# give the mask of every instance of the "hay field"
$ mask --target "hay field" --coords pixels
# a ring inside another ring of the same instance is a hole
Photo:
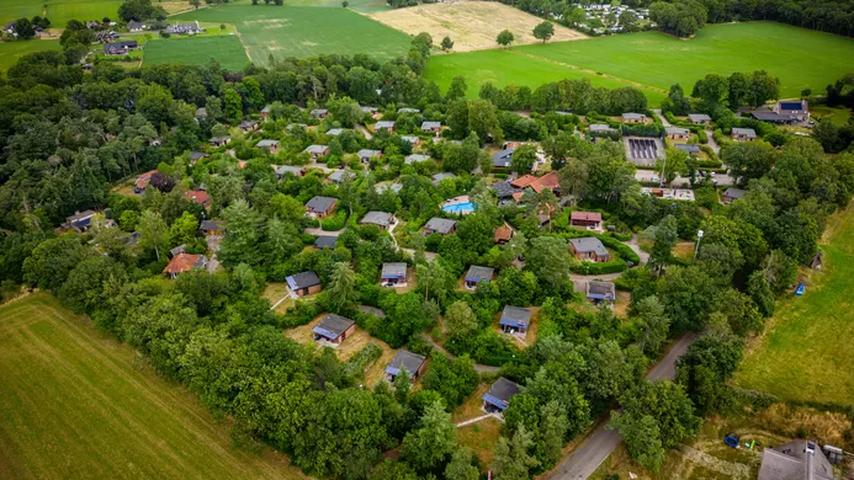
[[[514,45],[540,43],[532,34],[533,29],[542,19],[502,3],[479,1],[459,1],[450,3],[423,4],[413,7],[402,8],[371,14],[371,18],[398,30],[414,35],[424,32],[429,33],[437,46],[446,35],[454,41],[454,51],[461,52],[497,48],[496,36],[503,29],[509,29],[515,36]],[[587,38],[584,34],[555,24],[555,36],[549,41],[566,41]]]

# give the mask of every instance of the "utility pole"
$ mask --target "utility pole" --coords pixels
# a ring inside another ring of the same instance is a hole
[[[696,260],[702,238],[703,238],[704,232],[701,228],[697,232],[697,238],[693,259]]]

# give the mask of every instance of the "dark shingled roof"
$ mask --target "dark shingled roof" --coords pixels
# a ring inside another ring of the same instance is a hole
[[[521,327],[526,328],[529,324],[531,316],[531,312],[529,309],[507,305],[504,308],[500,319],[499,324],[503,326],[507,326],[515,328],[519,328]]]
[[[382,263],[381,276],[382,279],[402,279],[406,278],[407,264],[400,262],[395,262],[391,263]]]
[[[500,182],[494,183],[491,187],[495,192],[499,199],[512,197],[511,196],[518,190],[514,187],[513,187],[510,181],[504,181]]]
[[[336,339],[355,323],[353,320],[333,313],[327,313],[321,320],[318,325],[313,328],[313,332],[326,338],[332,340]]]
[[[332,208],[338,200],[332,197],[320,196],[315,196],[308,201],[305,206],[310,210],[314,212],[325,212]]]
[[[591,280],[587,282],[587,290],[586,295],[588,299],[603,300],[615,300],[615,286],[613,282]]]
[[[509,402],[514,395],[519,392],[520,388],[518,384],[509,380],[504,377],[499,377],[491,386],[490,388],[484,396],[488,395],[505,402]]]
[[[744,190],[737,188],[731,187],[726,189],[723,193],[724,197],[729,198],[734,200],[742,198],[747,192]]]
[[[576,252],[593,252],[599,255],[607,255],[608,253],[601,241],[597,238],[593,237],[583,237],[581,238],[575,238],[569,240]]]
[[[312,271],[305,271],[286,277],[286,281],[289,287],[293,290],[297,290],[321,284],[320,281],[316,273]]]
[[[762,461],[757,480],[835,480],[832,467],[818,444],[812,441],[801,439],[797,439],[775,448],[766,447],[763,451]]]
[[[337,243],[338,237],[334,236],[319,236],[315,239],[314,246],[319,249],[334,249]]]
[[[399,374],[401,370],[406,370],[410,378],[413,377],[425,361],[425,357],[405,350],[401,350],[400,349],[386,368],[386,373],[395,376]]]
[[[377,211],[369,211],[360,221],[359,223],[364,224],[371,224],[386,227],[390,225],[394,222],[393,214],[387,212]]]
[[[424,228],[433,232],[441,234],[445,234],[449,233],[455,227],[456,221],[448,219],[437,217],[433,217],[425,224]]]
[[[473,283],[479,283],[483,281],[489,281],[493,279],[494,273],[494,269],[489,267],[480,266],[472,265],[468,270],[465,277],[465,281]]]

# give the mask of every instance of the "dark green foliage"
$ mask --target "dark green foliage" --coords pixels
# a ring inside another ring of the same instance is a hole
[[[432,356],[429,370],[423,379],[424,387],[439,392],[448,407],[452,408],[462,403],[478,384],[478,377],[471,359],[465,356],[453,360],[440,352],[436,352]]]

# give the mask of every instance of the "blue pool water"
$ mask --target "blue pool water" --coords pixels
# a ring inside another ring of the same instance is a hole
[[[475,205],[472,201],[466,202],[458,203],[447,205],[442,208],[443,211],[448,213],[463,214],[463,215],[471,213],[475,211]]]

